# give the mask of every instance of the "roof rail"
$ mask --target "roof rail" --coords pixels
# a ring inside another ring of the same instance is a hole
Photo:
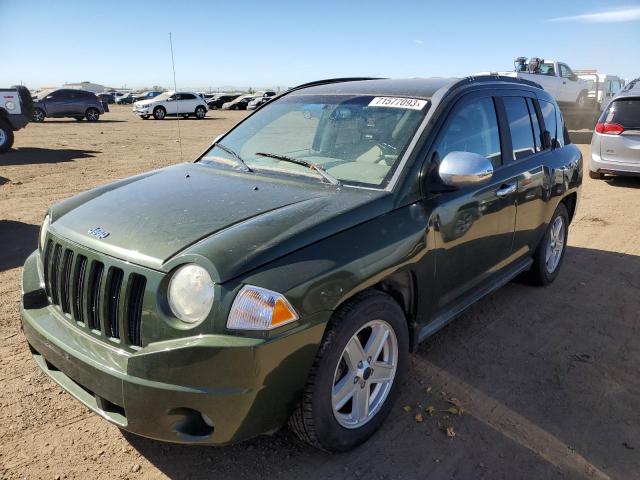
[[[287,90],[289,92],[304,88],[315,86],[337,83],[358,81],[373,80],[379,80],[384,78],[378,77],[344,77],[342,78],[335,78],[319,80],[314,81],[298,85]]]
[[[523,84],[541,89],[544,89],[541,85],[535,82],[521,78],[502,75],[495,73],[471,76],[463,78],[450,87],[450,91],[473,83],[479,82],[502,81],[506,82]]]

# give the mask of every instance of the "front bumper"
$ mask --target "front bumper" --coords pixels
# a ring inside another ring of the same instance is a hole
[[[202,335],[152,343],[135,352],[128,352],[83,332],[53,306],[25,307],[32,304],[31,299],[45,294],[38,292],[37,254],[33,253],[25,264],[23,280],[23,305],[21,309],[23,329],[37,365],[65,390],[92,410],[121,428],[143,436],[165,441],[183,443],[228,444],[277,430],[284,424],[295,407],[324,332],[326,312],[312,318],[311,327],[293,330],[275,339],[266,339],[218,335]]]
[[[138,115],[150,115],[153,113],[152,112],[149,107],[144,107],[134,106],[132,109],[133,112]]]

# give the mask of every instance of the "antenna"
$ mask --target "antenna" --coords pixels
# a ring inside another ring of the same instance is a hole
[[[171,52],[172,68],[173,72],[174,88],[174,94],[177,94],[177,88],[175,70],[174,54],[173,52],[172,35],[169,31],[170,48]],[[178,136],[180,155],[180,160],[183,161],[183,156],[181,140],[180,120],[180,116],[177,112],[177,103],[176,106],[176,115],[178,127]],[[177,98],[175,101],[178,102]]]

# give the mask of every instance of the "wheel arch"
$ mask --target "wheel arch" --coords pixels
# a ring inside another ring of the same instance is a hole
[[[577,204],[577,192],[573,192],[568,195],[562,198],[561,203],[563,203],[567,209],[569,216],[569,225],[572,222],[575,212]]]

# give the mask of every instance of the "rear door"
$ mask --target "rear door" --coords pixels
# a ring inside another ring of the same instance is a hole
[[[536,247],[545,227],[547,213],[545,204],[549,197],[545,182],[545,166],[551,163],[552,149],[558,147],[556,127],[557,122],[554,104],[549,102],[539,102],[532,93],[525,91],[505,92],[501,99],[502,111],[508,126],[510,145],[508,155],[509,159],[507,167],[517,179],[516,206],[516,219],[514,233],[513,254],[515,258],[531,254]],[[543,141],[543,133],[547,129],[551,142],[546,146]],[[548,125],[544,123],[544,119],[548,120]]]
[[[189,93],[181,93],[179,103],[179,113],[194,113],[195,109],[198,102],[196,95]]]
[[[607,162],[637,165],[640,161],[640,97],[624,97],[613,101],[606,110],[601,117],[600,122],[607,124],[619,125],[620,128],[608,130],[616,132],[622,129],[621,133],[600,134],[601,141],[600,144],[602,160]]]

